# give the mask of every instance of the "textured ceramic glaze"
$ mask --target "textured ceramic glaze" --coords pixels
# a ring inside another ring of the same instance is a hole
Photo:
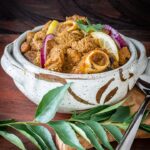
[[[138,78],[144,71],[146,67],[147,63],[147,58],[145,53],[145,49],[142,43],[136,40],[129,38],[123,36],[127,43],[131,52],[131,57],[129,61],[124,65],[114,70],[101,73],[93,74],[68,74],[55,72],[43,69],[34,65],[28,61],[23,56],[20,51],[20,45],[24,40],[27,33],[26,31],[17,39],[12,43],[6,46],[1,60],[1,64],[3,68],[13,79],[17,87],[32,101],[37,104],[38,104],[45,93],[51,89],[52,89],[68,82],[73,82],[70,89],[69,89],[60,105],[59,112],[70,112],[76,110],[82,110],[87,109],[93,107],[97,105],[109,104],[114,103],[124,98],[128,91],[132,89],[136,82]],[[41,26],[34,29],[33,31],[38,31],[41,27]],[[140,54],[139,58],[137,55],[137,50]]]

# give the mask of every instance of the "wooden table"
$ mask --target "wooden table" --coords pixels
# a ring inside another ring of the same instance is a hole
[[[134,0],[132,2],[128,0],[124,1],[118,0],[90,0],[84,1],[70,0],[66,2],[65,0],[57,0],[53,1],[47,0],[40,1],[40,0],[5,0],[0,2],[0,57],[3,53],[3,50],[6,44],[11,42],[18,37],[20,33],[32,28],[37,25],[45,23],[49,19],[55,18],[61,20],[65,17],[76,13],[81,15],[85,15],[89,17],[92,21],[96,22],[107,23],[111,24],[116,28],[122,33],[126,35],[137,39],[143,42],[146,47],[148,56],[150,56],[150,21],[149,17],[150,15],[148,10],[150,5],[149,1],[141,1],[141,3]],[[12,80],[0,67],[0,120],[3,119],[14,118],[18,120],[32,120],[33,118],[36,107],[36,105],[29,101],[15,86]],[[132,150],[136,150],[150,150],[150,139],[145,139],[143,140],[135,140]],[[0,138],[0,150],[16,150],[17,148],[2,138]],[[32,150],[36,149],[27,139],[23,138],[25,144],[28,149]],[[56,119],[60,119],[64,118],[64,114],[57,114]]]

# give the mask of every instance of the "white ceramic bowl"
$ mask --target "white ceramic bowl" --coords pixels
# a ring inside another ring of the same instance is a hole
[[[62,73],[46,70],[36,66],[28,61],[23,56],[20,51],[20,47],[21,43],[25,40],[26,35],[28,31],[19,36],[16,40],[5,47],[4,53],[1,59],[1,64],[3,68],[13,79],[18,89],[32,101],[37,104],[39,103],[45,93],[50,90],[67,82],[74,82],[71,86],[71,90],[66,94],[59,108],[59,112],[63,112],[68,113],[75,110],[82,110],[90,108],[98,105],[109,104],[114,103],[124,98],[128,92],[128,91],[132,89],[136,82],[138,78],[144,71],[146,67],[147,63],[147,58],[145,53],[145,49],[142,43],[136,40],[123,36],[123,37],[128,44],[129,48],[131,52],[131,57],[129,61],[124,65],[114,70],[101,73],[93,74],[70,74]],[[31,31],[37,31],[42,28],[39,26]],[[138,58],[137,54],[137,50],[140,55]]]

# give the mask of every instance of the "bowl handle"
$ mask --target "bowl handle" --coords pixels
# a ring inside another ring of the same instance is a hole
[[[23,69],[23,67],[17,62],[13,56],[12,51],[13,51],[13,47],[14,43],[11,43],[7,45],[4,50],[4,53],[1,59],[1,65],[5,72],[13,78],[13,79],[21,84],[23,84],[24,77],[25,73],[25,69]]]
[[[148,61],[146,69],[145,68],[145,73],[150,76],[150,57],[148,57]]]
[[[136,48],[137,52],[139,52],[140,55],[139,55],[137,67],[137,71],[138,75],[140,75],[145,71],[148,61],[148,57],[146,55],[146,50],[143,44],[140,42],[134,39],[130,38],[130,39]]]

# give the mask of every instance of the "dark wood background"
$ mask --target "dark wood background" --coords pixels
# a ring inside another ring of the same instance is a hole
[[[1,0],[0,3],[0,56],[2,55],[3,51],[5,45],[11,42],[21,34],[21,33],[38,25],[43,24],[50,19],[54,19],[63,20],[65,16],[69,16],[74,14],[78,14],[87,16],[93,22],[98,22],[108,24],[110,24],[117,29],[122,33],[126,35],[137,39],[143,42],[146,47],[148,56],[150,56],[150,1],[148,0]],[[18,120],[32,120],[35,112],[36,106],[25,97],[15,86],[13,82],[8,75],[5,74],[1,67],[0,70],[0,119],[14,118]],[[150,139],[144,139],[142,140],[135,140],[132,150],[150,150]],[[17,148],[8,142],[1,138],[0,139],[0,150],[17,150]],[[32,150],[36,149],[27,139],[23,138],[24,142],[28,149]],[[65,116],[61,114],[57,114],[56,119],[60,119]]]

